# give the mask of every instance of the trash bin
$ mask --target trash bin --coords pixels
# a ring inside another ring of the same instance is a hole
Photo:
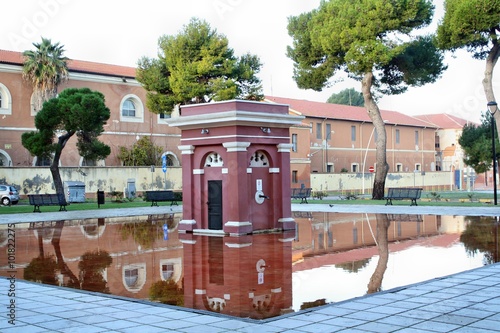
[[[105,198],[104,191],[102,191],[98,190],[97,193],[97,198],[98,208],[100,208],[100,205],[105,204]]]
[[[81,203],[85,202],[85,185],[83,182],[79,181],[66,181],[65,183],[64,181],[64,186],[66,197],[67,202],[70,203],[75,203],[79,202]]]

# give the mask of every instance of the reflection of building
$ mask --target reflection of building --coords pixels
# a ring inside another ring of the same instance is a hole
[[[291,257],[291,243],[294,235],[292,231],[285,233],[236,237],[216,237],[181,234],[181,238],[184,245],[184,292],[185,306],[239,317],[247,317],[255,319],[261,319],[273,317],[291,311],[292,300]]]
[[[63,224],[59,221],[16,225],[16,277],[21,280],[34,259],[60,256],[73,276],[81,280],[82,255],[87,252],[106,251],[113,260],[100,274],[111,294],[149,300],[151,291],[157,285],[163,287],[169,279],[180,289],[177,295],[184,298],[183,306],[241,317],[267,318],[292,311],[292,300],[304,298],[307,302],[320,303],[325,294],[313,298],[305,292],[309,288],[318,289],[314,282],[318,273],[323,279],[324,269],[315,269],[336,265],[354,274],[379,254],[376,242],[378,229],[376,214],[356,214],[311,212],[294,214],[298,227],[295,231],[249,235],[234,237],[202,236],[185,233],[178,234],[177,227],[181,216],[166,214],[137,217],[123,217],[68,221]],[[416,246],[439,248],[438,252],[459,242],[459,236],[471,219],[466,217],[394,214],[389,214],[388,239],[390,253],[402,252]],[[5,253],[7,249],[7,227],[0,225],[0,252]],[[52,273],[61,285],[69,285],[70,273],[62,274],[58,267]],[[0,276],[10,275],[6,256],[0,256]],[[340,279],[334,283],[338,288],[349,289],[353,278],[351,274],[348,281]],[[311,275],[297,283],[292,274],[307,272]],[[420,262],[427,264],[433,260],[424,256]],[[365,290],[366,280],[361,287]]]
[[[298,230],[297,237],[293,245],[293,261],[297,262],[303,259],[318,254],[335,253],[338,262],[366,259],[377,253],[376,244],[377,221],[376,214],[346,214],[322,212],[312,212],[309,217],[301,218],[295,216]],[[453,218],[429,215],[388,214],[390,224],[388,230],[388,243],[394,243],[406,240],[411,240],[423,237],[438,236],[449,232],[456,241],[463,229],[456,226],[457,221]],[[355,253],[350,251],[351,258],[338,253],[363,248],[363,250]],[[372,248],[367,251],[368,247]]]
[[[123,296],[148,299],[150,287],[156,282],[172,279],[180,286],[182,285],[182,246],[178,239],[176,229],[180,217],[168,215],[153,215],[142,217],[134,217],[108,218],[105,223],[100,219],[77,220],[61,222],[43,222],[16,226],[16,261],[18,278],[23,278],[25,270],[33,259],[42,256],[46,258],[55,257],[60,253],[72,275],[81,278],[80,264],[83,253],[99,251],[106,251],[112,258],[111,265],[99,273],[105,281],[110,293]],[[60,284],[67,285],[70,280],[70,275],[56,272]],[[6,275],[6,260],[3,255],[0,259],[0,275]],[[163,225],[167,225],[168,239],[164,237]]]

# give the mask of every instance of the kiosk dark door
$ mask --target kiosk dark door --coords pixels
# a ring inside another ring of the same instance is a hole
[[[222,180],[212,180],[208,182],[208,203],[207,201],[208,209],[208,225],[209,229],[214,230],[222,230]]]

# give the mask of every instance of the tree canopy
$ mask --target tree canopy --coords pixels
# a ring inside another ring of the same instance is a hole
[[[158,58],[150,58],[144,57],[139,60],[137,72],[137,79],[147,91],[147,106],[151,112],[170,114],[175,105],[190,104],[225,100],[237,98],[241,99],[258,100],[263,99],[261,81],[256,75],[260,70],[261,66],[260,59],[256,56],[248,53],[240,57],[236,57],[226,37],[210,27],[207,22],[194,18],[176,35],[165,35],[159,38],[158,44],[159,50]]]
[[[486,64],[483,81],[483,87],[487,101],[496,101],[494,94],[492,82],[494,69],[500,55],[500,47],[499,43],[500,31],[500,0],[445,0],[445,14],[437,29],[437,41],[440,48],[453,51],[464,48],[469,52],[477,59],[486,60]],[[500,131],[500,112],[496,113],[497,131]]]
[[[462,133],[458,141],[464,152],[464,163],[472,167],[476,173],[483,173],[491,168],[493,159],[492,152],[491,118],[489,114],[482,113],[482,123],[478,126],[474,124],[468,124],[464,126]],[[497,138],[495,149],[500,151],[500,145]]]
[[[433,36],[413,36],[412,32],[431,23],[434,8],[430,0],[331,0],[321,2],[320,7],[310,12],[289,18],[288,31],[293,40],[293,46],[287,48],[287,54],[294,62],[294,78],[299,88],[321,90],[330,84],[329,80],[339,72],[344,71],[351,77],[361,82],[364,104],[377,132],[376,150],[377,170],[374,181],[373,199],[381,199],[384,195],[385,180],[388,170],[386,158],[386,136],[384,123],[377,104],[377,94],[398,94],[406,91],[409,86],[419,86],[435,81],[445,69],[442,52],[435,47]]]
[[[161,156],[162,152],[162,148],[158,146],[155,146],[150,137],[144,136],[137,141],[130,149],[122,146],[119,148],[120,150],[118,157],[123,163],[124,166],[148,166],[152,165],[159,166],[162,164]]]
[[[52,162],[50,168],[57,193],[62,194],[64,191],[58,168],[62,150],[73,135],[77,134],[77,147],[81,156],[88,160],[96,160],[103,159],[110,154],[110,147],[99,141],[98,138],[104,130],[104,125],[110,116],[110,111],[105,104],[105,99],[102,93],[85,88],[70,88],[61,92],[58,96],[44,103],[42,108],[35,117],[35,123],[36,131],[22,133],[22,144],[33,156],[42,157],[52,157]]]
[[[44,102],[51,98],[55,97],[57,93],[57,88],[61,81],[67,79],[68,73],[67,62],[68,58],[64,56],[64,46],[58,43],[52,44],[51,40],[42,37],[42,43],[33,43],[35,50],[28,50],[23,52],[24,61],[23,66],[23,78],[32,84],[35,96],[35,103],[34,107],[36,111],[40,110]]]
[[[358,91],[353,88],[348,88],[350,89],[345,89],[337,93],[332,94],[327,100],[327,103],[347,105],[354,106],[364,106],[364,99],[362,94]]]

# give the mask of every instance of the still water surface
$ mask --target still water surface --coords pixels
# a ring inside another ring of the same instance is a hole
[[[467,270],[499,261],[499,228],[494,218],[450,216],[296,212],[294,217],[297,223],[297,231],[272,234],[261,234],[236,237],[207,236],[178,233],[176,229],[182,215],[174,214],[16,224],[15,230],[16,238],[16,277],[28,280],[67,287],[94,291],[222,313],[234,316],[263,319],[327,303],[336,302]],[[7,252],[7,226],[0,226],[0,251]],[[0,275],[7,276],[9,270],[7,258],[0,256]]]

